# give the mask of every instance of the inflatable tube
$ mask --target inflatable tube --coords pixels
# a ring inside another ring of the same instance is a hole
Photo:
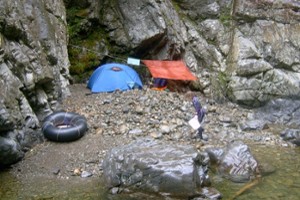
[[[54,141],[63,142],[67,142],[76,140],[82,137],[86,131],[87,129],[87,122],[85,117],[73,112],[54,112],[45,118],[44,121],[42,128],[45,137],[50,140]]]

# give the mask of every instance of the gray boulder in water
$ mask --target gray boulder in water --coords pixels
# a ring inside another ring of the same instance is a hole
[[[117,187],[148,192],[167,193],[173,196],[181,196],[185,197],[193,196],[196,194],[202,194],[202,187],[209,186],[210,182],[208,174],[208,167],[209,159],[207,153],[200,153],[190,145],[186,145],[168,144],[150,139],[142,139],[127,145],[111,149],[107,154],[103,162],[103,170],[105,180],[109,188],[113,188]],[[217,191],[215,194],[209,194],[215,196],[221,196]]]
[[[234,182],[247,182],[256,176],[256,174],[258,171],[258,164],[256,160],[252,155],[248,146],[240,141],[234,141],[236,142],[229,143],[225,149],[214,148],[210,148],[206,149],[206,151],[211,159],[216,165],[218,173],[222,176]]]
[[[287,129],[283,131],[282,131],[280,135],[284,140],[289,141],[297,145],[298,146],[300,146],[300,129]]]

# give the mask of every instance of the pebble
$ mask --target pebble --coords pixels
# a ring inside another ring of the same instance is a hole
[[[119,188],[117,187],[113,187],[111,190],[111,194],[116,195],[114,194],[118,194],[119,190]]]
[[[60,171],[60,169],[58,168],[56,168],[52,170],[52,172],[54,175],[58,175]]]
[[[281,141],[271,139],[267,132],[261,131],[261,122],[258,120],[249,119],[253,114],[252,110],[242,108],[235,104],[228,102],[218,104],[214,101],[210,99],[206,99],[202,94],[194,92],[183,93],[155,91],[147,88],[141,90],[133,90],[124,92],[106,93],[97,93],[89,96],[89,101],[94,102],[91,104],[86,104],[82,105],[82,110],[88,110],[91,114],[88,113],[88,122],[91,127],[98,127],[94,131],[98,134],[113,136],[122,135],[129,136],[127,140],[137,137],[151,136],[153,138],[163,140],[182,140],[188,142],[191,140],[191,135],[195,135],[197,131],[192,129],[188,122],[196,113],[191,97],[197,96],[202,106],[206,108],[207,114],[204,119],[203,127],[204,129],[204,140],[208,140],[211,145],[219,145],[222,139],[224,144],[228,140],[232,139],[249,140],[255,142],[264,142],[268,143],[272,140],[274,144]],[[248,125],[248,129],[243,126],[237,126],[235,122],[243,122]],[[95,112],[102,115],[95,118]]]
[[[163,134],[167,134],[170,133],[171,129],[170,126],[166,125],[162,125],[161,127],[160,125],[160,130]]]
[[[161,139],[163,136],[163,134],[159,132],[154,132],[150,133],[150,136],[155,139]]]
[[[90,172],[86,171],[82,171],[81,175],[79,175],[83,178],[91,177],[93,174]]]
[[[144,132],[140,129],[132,129],[134,130],[130,130],[129,133],[131,135],[140,135]]]
[[[81,169],[77,168],[75,170],[74,168],[73,174],[77,176],[79,176],[81,173]]]

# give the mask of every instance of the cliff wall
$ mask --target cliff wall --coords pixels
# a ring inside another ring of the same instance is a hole
[[[0,103],[0,164],[10,164],[22,158],[24,152],[33,145],[42,140],[42,135],[39,129],[41,119],[59,106],[59,101],[64,95],[68,95],[68,89],[69,63],[67,47],[68,42],[66,17],[64,5],[62,0],[28,0],[24,1],[16,0],[0,1]]]

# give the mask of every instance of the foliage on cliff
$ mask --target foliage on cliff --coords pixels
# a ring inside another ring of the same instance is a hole
[[[68,43],[69,59],[71,64],[70,69],[70,75],[77,81],[83,80],[90,75],[87,73],[99,65],[101,56],[100,53],[92,49],[96,46],[101,42],[106,46],[106,37],[98,23],[94,22],[90,24],[91,22],[87,20],[88,13],[88,9],[77,5],[70,4],[67,8],[67,17],[69,36],[69,45]],[[90,28],[93,27],[93,29]]]

